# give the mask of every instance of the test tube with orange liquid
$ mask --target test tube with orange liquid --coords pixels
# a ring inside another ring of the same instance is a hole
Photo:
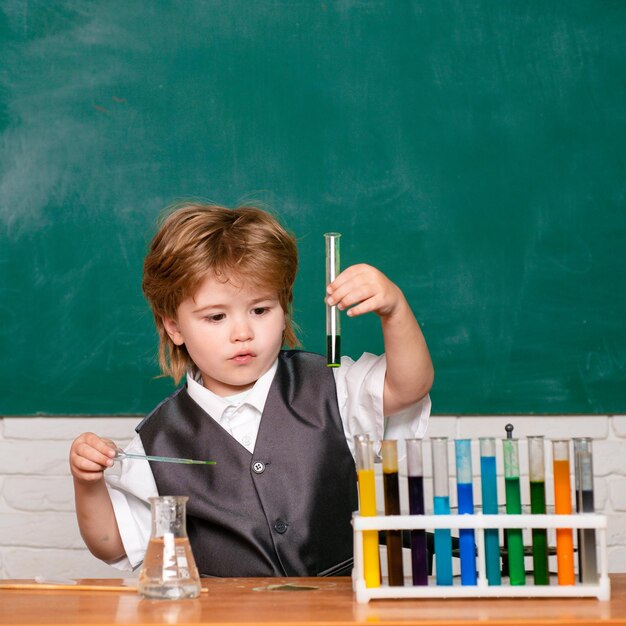
[[[568,515],[572,513],[572,506],[569,453],[569,440],[552,440],[553,458],[555,514],[563,514]],[[573,533],[571,528],[556,529],[557,569],[557,579],[559,585],[575,585],[573,538]]]
[[[359,497],[359,512],[361,516],[376,516],[377,512],[376,505],[376,497],[373,448],[372,442],[367,435],[359,435],[354,438],[357,466]],[[380,570],[379,551],[378,530],[363,531],[363,551],[364,573],[366,587],[380,587]]]

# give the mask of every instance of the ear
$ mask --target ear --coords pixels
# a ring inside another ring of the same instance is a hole
[[[175,345],[179,346],[184,344],[184,338],[175,319],[163,317],[162,320],[163,325],[168,335]]]

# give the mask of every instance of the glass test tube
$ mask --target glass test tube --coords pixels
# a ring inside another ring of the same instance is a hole
[[[361,516],[376,516],[377,512],[376,505],[376,499],[373,445],[368,436],[358,435],[354,438],[357,466],[359,497],[359,511]],[[380,572],[378,530],[363,531],[363,559],[366,587],[380,587]]]
[[[506,514],[522,514],[519,469],[519,455],[518,440],[514,438],[503,439],[503,455],[504,465],[506,510]],[[524,547],[522,529],[507,529],[507,543],[509,570],[509,581],[511,585],[525,585]]]
[[[448,447],[448,439],[444,437],[431,439],[433,478],[434,514],[450,515],[449,488]],[[447,529],[435,529],[434,534],[435,561],[436,571],[436,585],[452,585],[452,550],[451,531]]]
[[[543,436],[530,436],[526,439],[528,444],[529,466],[530,498],[531,514],[546,514],[545,489],[545,449]],[[534,528],[532,533],[533,577],[535,585],[549,585],[548,547],[547,530]]]
[[[572,514],[570,475],[569,450],[569,440],[553,440],[552,444],[553,452],[554,496],[556,514]],[[556,529],[557,559],[557,576],[559,585],[575,585],[573,549],[573,534],[571,528]]]
[[[327,346],[327,367],[339,367],[341,356],[341,343],[340,312],[336,305],[330,306],[326,304],[326,324]],[[340,272],[340,233],[333,232],[324,234],[325,240],[326,262],[326,285],[332,283]]]
[[[575,471],[576,507],[577,513],[594,513],[594,507],[592,447],[592,438],[573,438],[574,449]],[[578,547],[579,579],[581,583],[597,584],[598,578],[596,547],[596,536],[595,529],[580,529],[577,531]]]
[[[498,514],[497,478],[496,457],[496,439],[492,437],[483,437],[479,439],[480,446],[481,487],[482,495],[482,510],[484,514]],[[486,573],[489,585],[501,585],[501,580],[499,529],[484,529]]]
[[[409,514],[414,515],[421,515],[425,514],[423,467],[422,439],[406,439],[408,485],[409,499]],[[426,533],[425,529],[415,529],[410,532],[412,573],[413,585],[428,585],[428,559]]]
[[[458,514],[474,514],[472,474],[471,439],[455,439],[455,448],[458,509]],[[477,580],[474,529],[459,529],[459,539],[461,566],[461,585],[476,585]]]
[[[397,440],[382,440],[382,457],[385,515],[400,515],[397,443]],[[402,535],[401,530],[395,529],[386,530],[387,561],[388,567],[388,582],[390,586],[404,586],[402,555]]]

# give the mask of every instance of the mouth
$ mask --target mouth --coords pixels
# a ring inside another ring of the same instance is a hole
[[[246,351],[248,352],[241,352],[233,356],[230,360],[238,364],[245,364],[250,362],[256,355],[252,352]]]

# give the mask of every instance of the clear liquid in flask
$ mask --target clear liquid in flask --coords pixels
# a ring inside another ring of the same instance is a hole
[[[187,537],[175,537],[169,533],[161,537],[150,539],[138,583],[138,589],[145,598],[170,599],[194,598],[199,596],[200,590],[199,576]]]

